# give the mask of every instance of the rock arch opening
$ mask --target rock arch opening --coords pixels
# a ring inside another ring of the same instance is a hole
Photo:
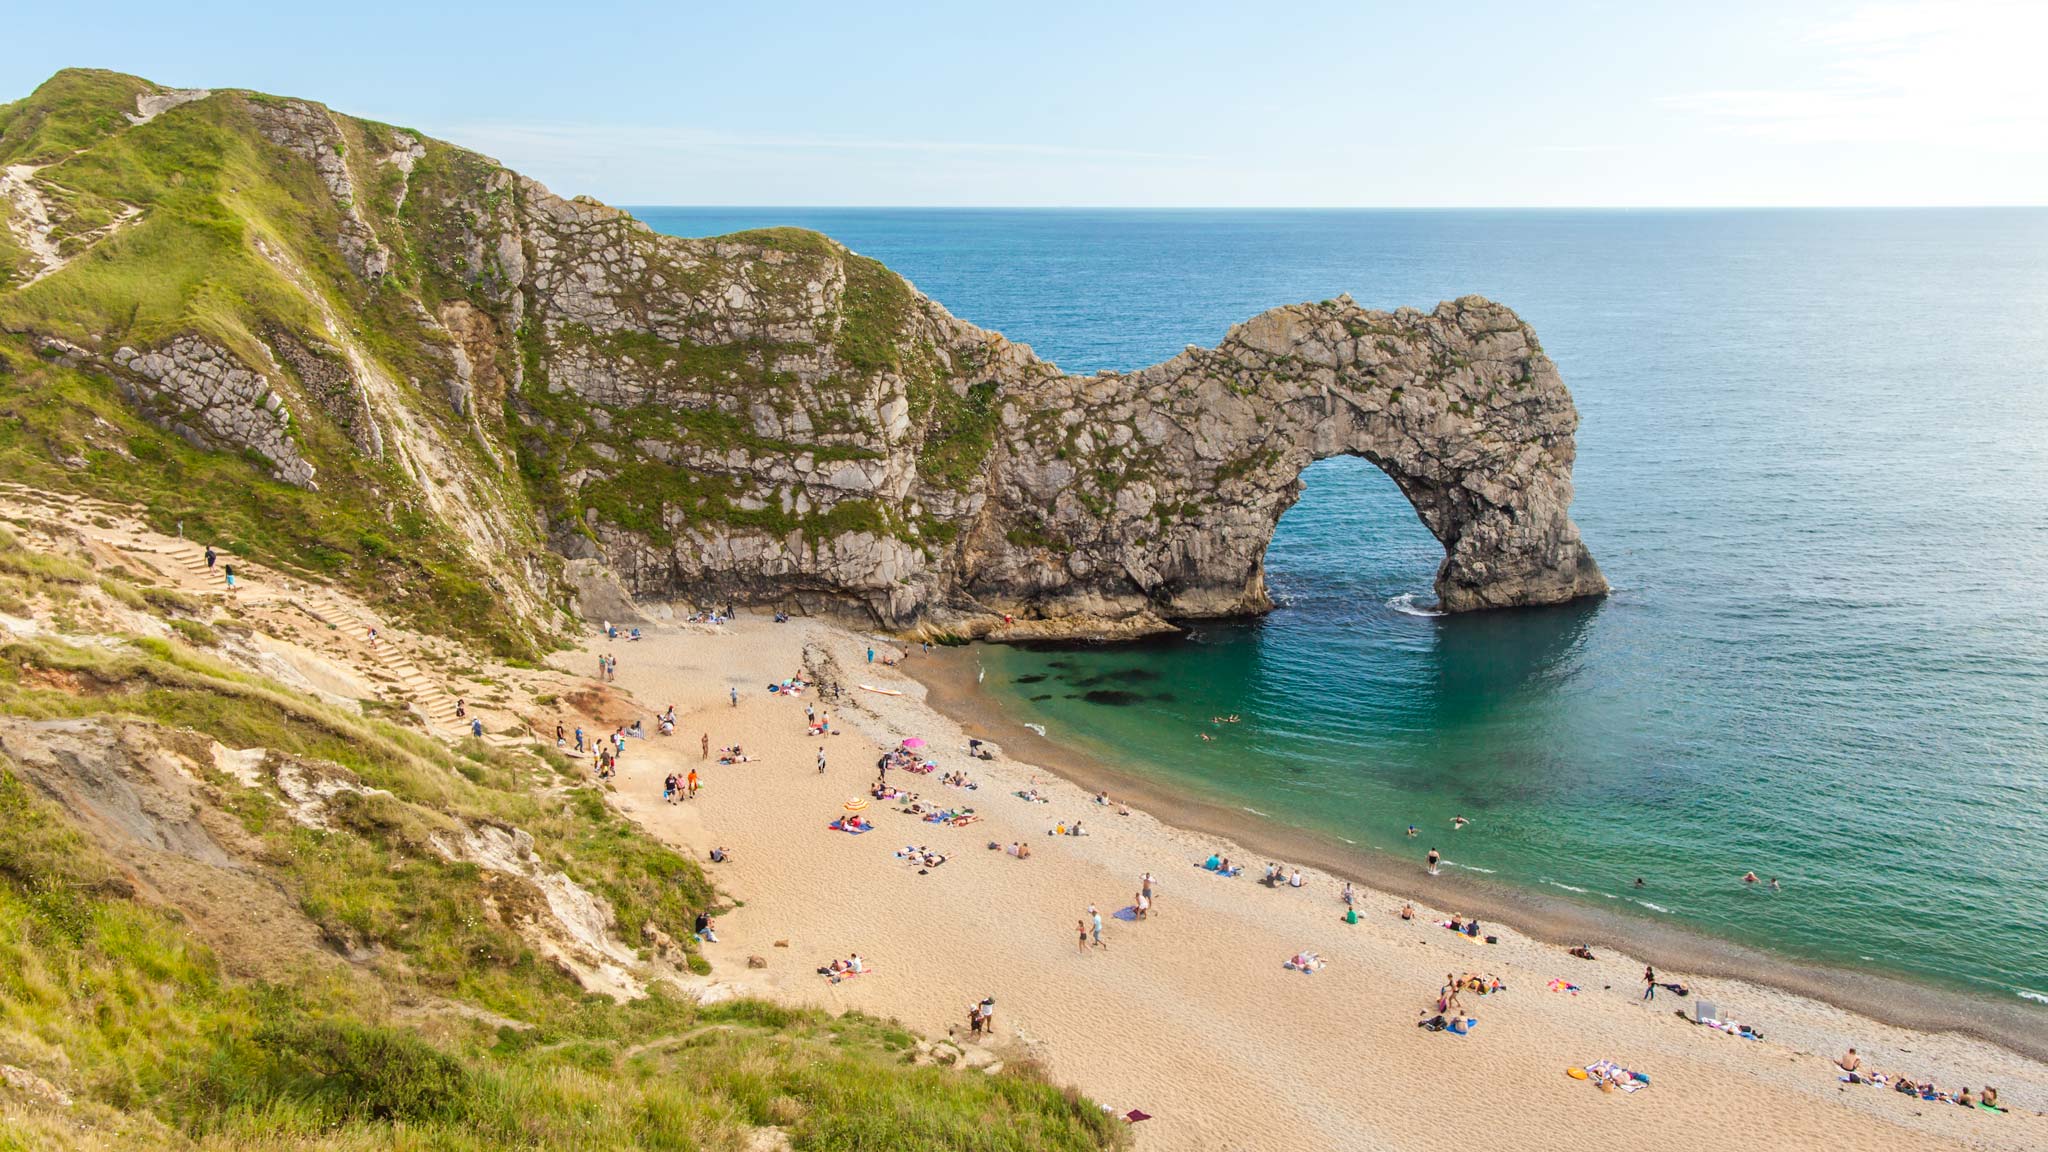
[[[1279,607],[1314,608],[1367,598],[1380,603],[1396,600],[1423,612],[1435,608],[1434,581],[1447,556],[1443,545],[1420,520],[1407,497],[1389,475],[1366,457],[1344,454],[1311,462],[1301,473],[1299,498],[1281,515],[1261,562],[1267,594]]]

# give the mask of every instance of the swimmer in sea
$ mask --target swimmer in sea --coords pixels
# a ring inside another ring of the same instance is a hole
[[[1418,830],[1416,826],[1411,823],[1407,828],[1406,836],[1414,837],[1418,834]]]
[[[1774,876],[1769,881],[1769,888],[1773,891],[1779,891],[1781,890],[1779,882]]]
[[[1454,817],[1452,821],[1454,830],[1460,829],[1469,823],[1469,820],[1461,815]]]
[[[1645,887],[1645,882],[1643,878],[1637,877],[1634,881],[1634,887],[1640,889]]]
[[[1213,736],[1207,733],[1201,733],[1201,739],[1206,742],[1213,741]]]
[[[1754,871],[1750,871],[1742,878],[1742,882],[1746,884],[1754,884],[1760,881]]]

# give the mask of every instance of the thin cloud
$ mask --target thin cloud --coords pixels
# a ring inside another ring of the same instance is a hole
[[[668,127],[540,123],[481,122],[452,125],[447,132],[453,141],[485,150],[495,147],[516,150],[543,148],[555,153],[642,155],[652,152],[684,153],[723,157],[820,152],[964,156],[1018,156],[1126,162],[1153,161],[1180,164],[1209,162],[1215,158],[1202,154],[1001,141],[961,141],[844,136],[752,135]]]
[[[1725,130],[1769,138],[1814,143],[1934,143],[1997,151],[2036,152],[2048,146],[2048,71],[2038,64],[2039,47],[2048,41],[2048,6],[2014,0],[1954,0],[1943,2],[1865,4],[1845,16],[1796,30],[1795,37],[1825,60],[1823,78],[1804,86],[1700,91],[1664,98],[1664,106],[1697,115]]]

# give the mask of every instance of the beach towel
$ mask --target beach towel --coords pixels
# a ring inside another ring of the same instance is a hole
[[[1479,1023],[1475,1017],[1465,1021],[1455,1022],[1448,1025],[1445,1030],[1449,1034],[1462,1036],[1468,1034]]]
[[[1140,1110],[1133,1109],[1126,1113],[1124,1117],[1127,1122],[1134,1123],[1153,1118],[1150,1114],[1145,1113]]]
[[[1552,979],[1548,985],[1549,990],[1556,992],[1567,992],[1575,996],[1581,990],[1578,986],[1569,982],[1558,979]]]
[[[1137,914],[1135,906],[1127,906],[1111,914],[1114,918],[1129,922],[1135,922],[1137,918]]]
[[[1629,1070],[1608,1059],[1586,1064],[1585,1069],[1590,1082],[1610,1084],[1626,1093],[1632,1093],[1650,1085],[1648,1075]]]

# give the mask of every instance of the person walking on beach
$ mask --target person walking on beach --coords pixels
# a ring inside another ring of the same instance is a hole
[[[232,593],[235,589],[235,573],[233,564],[223,565],[225,584],[227,589]]]
[[[870,664],[874,663],[875,651],[872,647],[866,648],[866,662]]]
[[[1086,921],[1077,920],[1078,950],[1083,954],[1088,953],[1089,931]]]
[[[1143,908],[1149,911],[1153,896],[1153,886],[1154,880],[1152,874],[1148,871],[1142,875],[1140,893],[1144,900]]]
[[[708,759],[709,751],[709,739],[708,732],[705,732],[700,735],[700,750],[702,759]]]
[[[1097,948],[1107,948],[1102,939],[1103,920],[1097,908],[1091,904],[1089,911],[1092,923],[1091,930],[1092,945]]]
[[[1150,905],[1150,898],[1141,890],[1134,900],[1136,919],[1143,922],[1147,917]]]
[[[685,799],[692,800],[699,788],[699,776],[695,769],[691,769],[687,777]]]
[[[1654,1000],[1657,989],[1656,975],[1652,966],[1646,965],[1643,976],[1645,988],[1643,998],[1646,1001]]]
[[[731,703],[731,706],[736,708],[737,704],[737,690],[736,686],[732,686],[729,690]]]
[[[826,755],[824,746],[819,746],[817,753],[817,770],[819,774],[824,774],[826,769]]]
[[[1439,875],[1439,863],[1441,859],[1440,852],[1433,846],[1427,854],[1427,873],[1432,876]]]

